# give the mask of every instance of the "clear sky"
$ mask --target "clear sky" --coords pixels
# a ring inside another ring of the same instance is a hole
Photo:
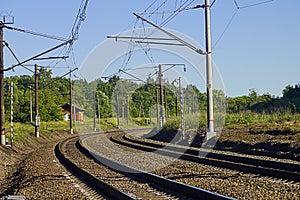
[[[288,84],[293,85],[299,83],[300,67],[300,28],[299,24],[300,14],[299,10],[300,6],[300,0],[277,0],[267,3],[245,8],[243,6],[252,5],[265,0],[236,0],[240,8],[220,40],[219,39],[237,8],[233,0],[216,0],[211,10],[213,50],[213,59],[223,79],[226,95],[233,96],[247,95],[252,88],[257,90],[259,94],[268,93],[281,97],[283,88]],[[124,0],[89,0],[86,19],[82,24],[79,34],[79,38],[74,45],[74,53],[77,66],[79,67],[94,48],[105,40],[107,35],[114,35],[132,28],[136,19],[132,12],[142,13],[152,2],[156,2],[151,9],[152,11],[164,2],[164,0],[146,0],[142,1]],[[27,0],[0,0],[0,15],[14,15],[15,23],[11,26],[29,30],[68,38],[82,0],[53,0],[49,1]],[[4,37],[19,59],[23,60],[60,43],[59,42],[5,29]],[[202,9],[196,9],[181,12],[164,27],[178,31],[194,39],[204,46],[204,18]],[[168,0],[158,11],[171,10],[186,0]],[[5,68],[16,63],[6,47],[5,52]],[[53,70],[55,75],[64,74],[68,70],[62,61]],[[32,73],[18,66],[14,72],[10,71],[4,74],[7,76]],[[203,4],[204,0],[189,0],[192,6]],[[159,21],[164,17],[160,15],[155,19]],[[74,61],[68,63],[74,69]]]

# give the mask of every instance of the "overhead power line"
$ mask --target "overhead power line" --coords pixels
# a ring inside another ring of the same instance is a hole
[[[147,82],[139,78],[138,77],[131,74],[121,69],[119,69],[119,72],[122,72],[140,81],[147,84]]]
[[[241,9],[257,6],[263,4],[269,3],[275,0],[268,0],[260,2],[247,5],[243,6],[239,6],[236,0],[234,0],[235,6],[236,4],[237,9]]]
[[[212,7],[216,1],[217,0],[215,0],[211,3],[210,7]]]
[[[15,59],[18,63],[19,64],[20,64],[20,62],[16,55],[12,49],[7,42],[3,41],[5,46],[7,47]],[[28,68],[23,65],[20,65],[22,67],[28,70],[29,71],[34,73],[34,71]]]
[[[226,25],[223,31],[218,38],[214,44],[212,48],[214,49],[216,45],[217,45],[224,35],[225,33],[228,29],[231,24],[236,16],[239,10],[247,8],[256,6],[272,2],[273,1],[275,0],[269,0],[256,3],[243,6],[241,6],[239,5],[237,0],[233,0],[234,4],[236,8],[236,9]],[[214,0],[213,4],[215,2]]]
[[[214,44],[212,48],[214,49],[216,45],[217,45],[224,35],[231,24],[236,16],[238,12],[238,10],[237,8],[231,17],[229,21],[225,27],[223,31],[218,38]]]

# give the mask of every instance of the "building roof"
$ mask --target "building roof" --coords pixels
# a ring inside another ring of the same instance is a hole
[[[75,107],[75,112],[82,112],[86,109],[84,109],[73,104],[72,107],[72,111],[73,111]],[[61,107],[65,110],[66,110],[70,112],[70,104],[65,104]]]

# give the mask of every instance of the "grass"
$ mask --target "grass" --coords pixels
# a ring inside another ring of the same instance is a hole
[[[226,126],[244,124],[249,125],[253,124],[268,123],[281,123],[293,121],[300,121],[300,115],[299,113],[293,114],[289,112],[282,113],[280,112],[275,113],[271,114],[262,113],[246,112],[240,112],[242,113],[226,114],[225,123]]]
[[[154,125],[155,119],[151,119],[152,121],[150,125],[150,119],[148,118],[133,118],[127,121],[128,120],[120,118],[120,125],[121,129],[130,129],[135,128],[150,127]],[[96,124],[95,122],[96,129],[97,131],[101,130],[104,131],[108,130],[117,129],[117,119],[115,118],[102,118],[99,123],[98,119],[96,119]],[[75,126],[75,130],[79,132],[80,133],[93,132],[94,130],[94,119],[92,118],[85,117],[84,122],[76,122]]]
[[[242,112],[240,113],[226,114],[225,119],[225,127],[246,126],[251,126],[251,134],[268,133],[272,130],[279,134],[295,134],[300,132],[300,113],[293,114],[288,112],[268,114],[264,113]],[[60,131],[69,130],[69,122],[61,121],[57,121],[55,122],[41,122],[40,132],[45,137],[50,137],[50,134],[55,134]],[[206,127],[206,113],[202,112],[197,114],[185,114],[185,126],[186,130],[194,130],[202,127]],[[156,125],[156,118],[151,118],[151,124],[149,118],[133,118],[129,120],[127,125],[127,119],[120,119],[121,129],[125,129],[145,127],[152,127]],[[34,135],[35,128],[33,124],[29,123],[24,123],[14,122],[14,138],[15,142],[22,142],[27,135]],[[85,122],[76,122],[74,126],[74,132],[94,132],[94,120],[91,118],[85,118]],[[100,120],[100,125],[97,118],[96,123],[96,130],[106,130],[117,129],[117,123],[116,118],[105,118]],[[169,118],[165,125],[165,130],[176,130],[180,129],[180,117]],[[219,123],[223,125],[222,121],[224,121],[224,116],[215,114],[215,120],[217,125]],[[6,122],[7,138],[10,138],[9,128],[10,124]]]
[[[35,131],[35,128],[33,124],[29,123],[25,123],[15,122],[13,127],[14,141],[17,142],[24,142],[24,140],[25,136],[32,135],[34,135]],[[57,121],[55,122],[42,122],[40,127],[39,128],[39,132],[44,135],[43,136],[47,137],[47,135],[54,134],[55,134],[60,131],[67,130],[69,129],[69,122],[61,121]],[[6,129],[9,130],[10,124],[8,123],[6,123]],[[7,138],[11,139],[10,138],[10,132],[7,132],[6,134]]]
[[[257,131],[265,132],[267,129],[271,130],[275,130],[280,133],[280,132],[284,133],[295,133],[300,132],[300,113],[295,114],[288,112],[283,113],[279,112],[271,114],[263,113],[256,113],[248,111],[248,112],[235,113],[231,114],[214,114],[215,122],[215,127],[233,127],[240,126],[263,127],[263,130],[257,128]],[[201,113],[195,114],[185,114],[185,126],[186,130],[194,130],[198,128],[206,127],[206,113]],[[168,120],[165,124],[165,130],[178,130],[180,127],[180,117],[173,117]]]

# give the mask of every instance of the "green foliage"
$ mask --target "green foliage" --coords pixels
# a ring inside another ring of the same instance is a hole
[[[241,96],[233,98],[227,97],[227,113],[236,113],[249,111],[261,113],[268,113],[270,114],[279,112],[283,112],[300,113],[300,88],[299,84],[294,86],[287,85],[283,91],[283,95],[281,98],[277,97],[277,98],[273,97],[269,94],[258,95],[254,89],[249,90],[249,96]]]
[[[148,124],[150,120],[149,118],[132,118],[132,121],[138,126],[147,126],[150,124]]]
[[[62,120],[63,116],[61,110],[61,106],[69,101],[69,96],[68,98],[69,90],[69,80],[65,78],[51,78],[52,72],[53,71],[42,68],[39,71],[38,81],[39,85],[38,89],[39,109],[39,113],[41,117],[41,121],[55,121]],[[10,85],[13,81],[13,100],[14,122],[30,122],[30,100],[32,101],[33,119],[35,115],[34,113],[35,107],[34,103],[35,95],[35,85],[34,87],[35,77],[33,76],[24,75],[20,76],[12,76],[5,79],[5,85]],[[11,100],[10,95],[10,88],[5,92],[5,116],[6,120],[10,120],[10,104]]]
[[[295,86],[287,85],[283,91],[283,98],[287,98],[289,99],[293,98],[300,97],[300,84],[296,84]]]
[[[247,112],[233,113],[229,113],[226,115],[225,122],[225,126],[243,124],[247,125],[252,124],[271,123],[281,123],[291,121],[299,121],[300,119],[300,114],[294,114],[288,111],[284,112],[275,112],[270,114],[266,113],[259,113],[248,111]]]
[[[109,99],[109,97],[103,92],[99,90],[97,92],[96,105],[97,103],[97,111],[101,111],[96,113],[98,118],[100,114],[100,119],[101,117],[104,118],[111,117],[111,105]]]
[[[173,117],[175,118],[167,119],[169,120],[165,123],[163,128],[165,129],[163,130],[179,130],[180,126],[180,118],[178,117]]]
[[[25,123],[15,122],[14,125],[14,142],[26,143],[29,141],[25,139],[29,135],[34,136],[35,127],[30,123]],[[68,130],[69,126],[69,123],[64,121],[60,121],[58,122],[42,122],[40,128],[40,133],[42,137],[49,137],[50,134],[58,134],[56,133],[61,132],[65,129],[66,130]],[[6,127],[8,127],[11,125],[8,123],[6,123]],[[10,136],[8,132],[7,134],[7,138],[10,138]]]
[[[128,117],[132,119],[136,118],[141,119],[133,123],[144,125],[142,120],[156,117],[156,105],[160,104],[159,93],[159,86],[155,85],[154,79],[148,78],[147,83],[138,83],[133,81],[120,79],[118,76],[113,76],[109,80],[103,81],[99,79],[88,83],[87,81],[81,79],[73,81],[73,101],[75,105],[84,109],[85,116],[92,120],[96,113],[96,117],[107,118],[116,117],[117,113],[124,118]],[[250,89],[248,95],[244,96],[226,98],[225,93],[221,90],[213,90],[215,122],[221,125],[225,119],[225,124],[245,124],[258,123],[262,121],[266,122],[288,120],[294,114],[300,113],[300,84],[293,86],[287,85],[283,91],[283,96],[275,98],[268,94],[259,95],[255,89]],[[178,121],[180,114],[180,100],[182,95],[184,103],[184,110],[186,117],[186,128],[191,129],[195,127],[202,127],[206,126],[206,93],[201,93],[197,87],[193,85],[188,85],[182,88],[182,94],[178,88],[166,81],[163,86],[164,98],[164,106],[167,118],[171,120],[165,125],[174,128],[179,127]],[[39,112],[42,121],[59,121],[63,119],[61,110],[61,106],[69,102],[69,80],[65,78],[52,77],[52,71],[44,68],[39,69]],[[26,123],[30,121],[30,101],[32,98],[33,105],[32,109],[34,112],[34,76],[23,75],[5,78],[5,85],[9,85],[12,81],[14,84],[14,121]],[[10,90],[5,91],[5,114],[6,120],[10,120]],[[127,108],[129,112],[127,117]],[[223,114],[228,113],[226,117]]]

